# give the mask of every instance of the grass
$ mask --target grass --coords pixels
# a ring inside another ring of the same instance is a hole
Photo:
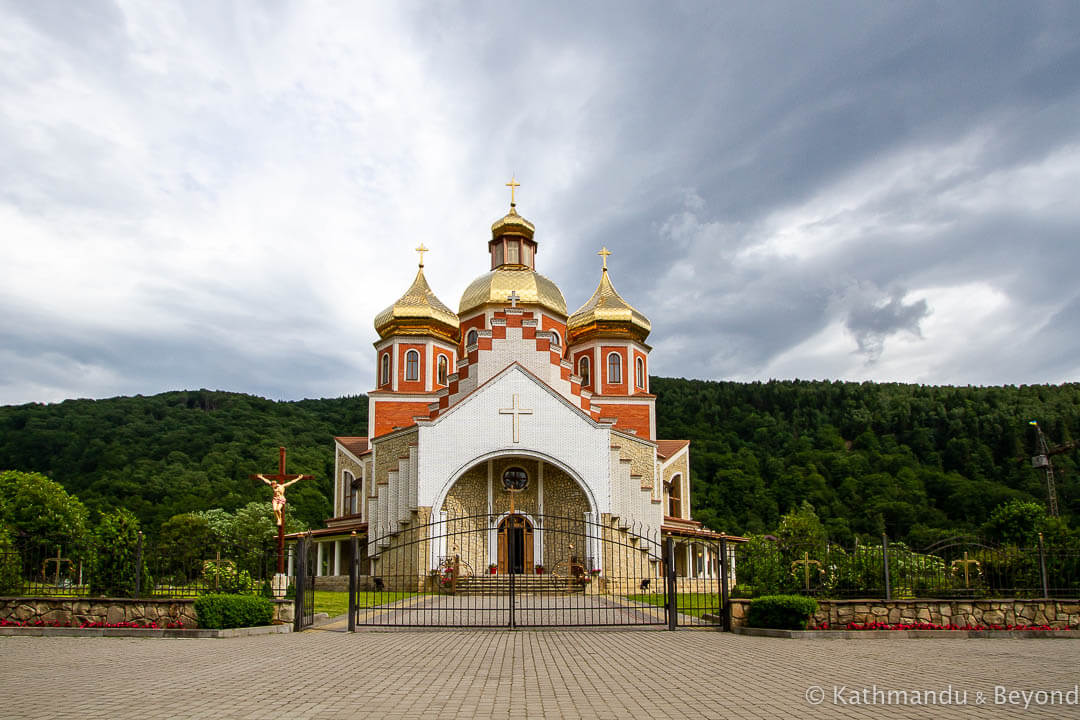
[[[719,609],[719,597],[714,593],[710,594],[704,593],[679,593],[677,597],[677,612],[699,618],[708,613],[717,613]],[[640,602],[659,607],[664,606],[667,597],[663,594],[653,593],[651,594],[638,594],[626,596],[630,600]]]
[[[342,591],[323,591],[315,590],[314,612],[326,612],[331,618],[348,613],[348,592]],[[359,592],[358,597],[358,606],[362,608],[385,604],[416,595],[414,592]]]

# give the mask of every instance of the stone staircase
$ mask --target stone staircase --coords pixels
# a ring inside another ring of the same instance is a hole
[[[529,594],[571,594],[584,592],[585,585],[575,582],[569,582],[565,579],[546,574],[542,575],[519,574],[514,576],[514,590],[516,595]],[[460,579],[457,583],[456,595],[475,596],[510,595],[510,576],[505,574],[498,575],[479,575]]]

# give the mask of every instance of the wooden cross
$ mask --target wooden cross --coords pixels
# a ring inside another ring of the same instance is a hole
[[[415,250],[419,255],[420,258],[419,263],[419,267],[422,268],[424,267],[423,256],[424,253],[430,250],[421,243]]]
[[[516,289],[508,295],[507,300],[511,302],[511,306],[516,309],[516,303],[522,298],[516,293]]]
[[[954,560],[950,565],[955,568],[958,565],[962,565],[965,579],[965,589],[970,589],[970,582],[969,569],[971,564],[974,564],[978,568],[980,564],[978,560],[970,559],[968,551],[965,551],[963,560]]]
[[[520,186],[520,183],[516,182],[513,176],[510,182],[505,185],[511,188],[511,207],[515,207],[515,201],[514,194],[515,188]]]
[[[46,558],[42,565],[42,580],[44,583],[46,577],[47,567],[49,563],[55,563],[55,571],[54,586],[59,587],[60,583],[60,572],[62,564],[66,562],[69,566],[72,564],[70,559],[61,557],[61,548],[57,547],[56,558]]]
[[[603,264],[603,269],[607,271],[607,257],[613,253],[606,248],[607,247],[602,247],[601,251],[596,254],[602,256]]]
[[[286,474],[286,447],[279,447],[279,470],[276,475],[256,474],[249,475],[250,479],[258,479],[271,485],[272,489],[276,484],[274,505],[281,504],[280,513],[276,512],[278,524],[278,573],[284,573],[284,506],[285,502],[284,493],[284,487],[302,479],[313,479],[314,475],[306,474]],[[280,487],[280,503],[277,501]]]
[[[817,565],[819,572],[824,572],[819,561],[809,559],[808,552],[804,552],[804,556],[802,560],[794,561],[791,565],[793,571],[797,565],[804,565],[804,587],[808,592],[810,584],[810,565]]]
[[[513,443],[519,443],[519,416],[533,414],[533,410],[518,407],[518,394],[512,395],[512,408],[500,409],[498,413],[513,416]]]

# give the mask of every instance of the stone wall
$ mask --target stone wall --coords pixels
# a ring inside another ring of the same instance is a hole
[[[941,625],[1047,625],[1056,630],[1080,626],[1080,600],[1055,600],[1043,601],[1027,599],[959,600],[879,600],[856,599],[852,600],[819,600],[819,607],[812,624],[819,625],[827,623],[833,628],[841,628],[849,623],[865,623],[908,624],[923,623]],[[750,600],[732,599],[732,626],[745,626]]]
[[[21,598],[7,597],[0,599],[0,619],[33,623],[37,621],[81,624],[85,622],[102,622],[112,624],[126,622],[141,624],[155,623],[162,628],[170,623],[181,622],[185,628],[198,628],[193,599],[152,599],[35,597]],[[291,600],[272,601],[275,607],[275,620],[287,623],[293,623],[295,603]]]

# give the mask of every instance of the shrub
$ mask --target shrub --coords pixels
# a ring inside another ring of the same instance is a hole
[[[0,522],[0,595],[20,593],[21,589],[20,556],[6,527]]]
[[[255,584],[247,570],[238,570],[235,563],[230,560],[208,560],[203,563],[203,572],[202,583],[204,587],[203,592],[211,593],[242,594],[251,592]]]
[[[775,595],[759,597],[751,602],[748,619],[748,626],[753,627],[798,630],[805,630],[809,618],[818,608],[818,602],[812,598],[794,595]]]
[[[274,612],[272,602],[265,598],[253,595],[238,595],[216,594],[197,597],[194,605],[199,628],[222,629],[263,625],[270,625]]]
[[[97,550],[94,567],[91,577],[91,593],[116,597],[135,597],[136,565],[139,540],[139,522],[130,511],[120,508],[114,512],[104,514],[96,530]],[[141,571],[141,588],[144,593],[151,594],[153,584],[144,559]]]

